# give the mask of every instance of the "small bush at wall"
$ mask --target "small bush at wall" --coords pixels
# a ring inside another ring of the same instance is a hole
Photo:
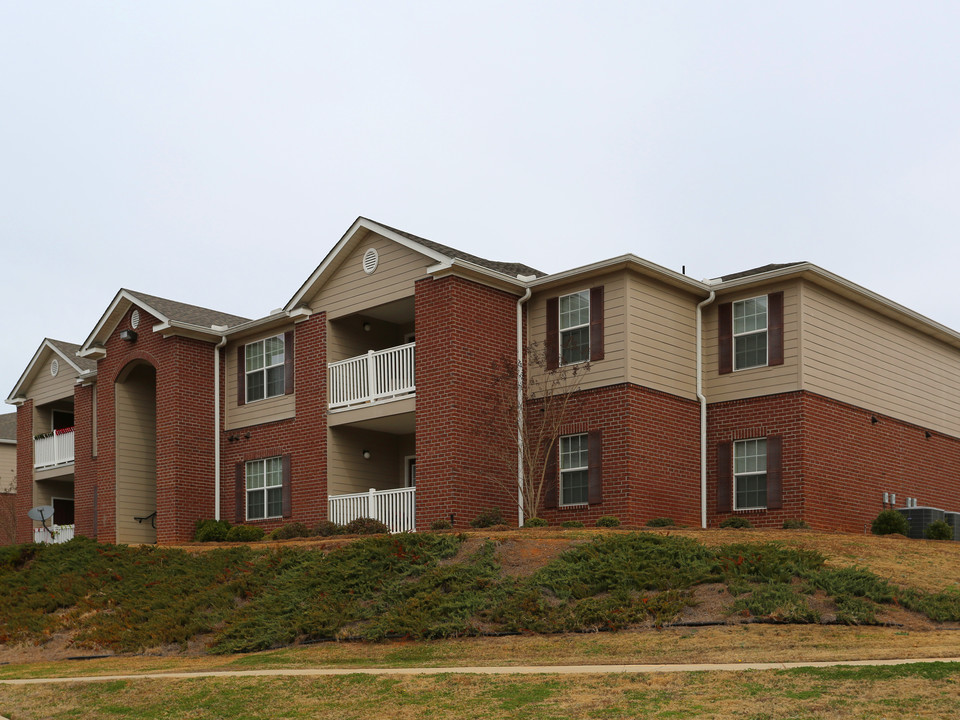
[[[672,518],[666,517],[651,518],[646,524],[647,527],[672,527],[677,526],[675,522]]]
[[[452,527],[451,523],[448,520],[442,519],[434,521],[431,525],[431,530],[435,531],[451,529]]]
[[[604,527],[611,528],[620,526],[620,522],[619,518],[612,516],[602,516],[596,520],[596,527]]]
[[[784,529],[808,529],[809,527],[805,521],[801,519],[792,518],[784,520],[782,527]]]
[[[722,521],[719,525],[720,528],[749,529],[754,526],[745,518],[735,516],[731,516]]]
[[[345,528],[340,524],[326,520],[322,520],[316,524],[313,529],[313,535],[324,537],[343,534],[345,533]]]
[[[504,522],[501,511],[497,508],[492,508],[484,511],[469,523],[473,528],[487,528],[498,525],[503,525]]]
[[[355,534],[364,535],[389,533],[389,527],[385,524],[377,520],[370,518],[358,518],[346,524],[345,528],[346,534]]]
[[[548,526],[548,521],[542,518],[534,517],[526,519],[524,523],[524,527],[530,527],[528,528],[539,527],[544,527]]]
[[[201,542],[215,542],[227,540],[227,535],[231,527],[230,523],[224,520],[219,521],[211,519],[198,521],[195,533],[195,540]]]
[[[561,523],[561,527],[567,529],[580,528],[584,528],[584,522],[577,520],[568,520]]]
[[[276,540],[308,537],[310,533],[306,525],[300,522],[292,522],[277,528],[270,533],[270,539]]]
[[[237,525],[229,528],[226,534],[225,540],[232,542],[253,542],[263,539],[265,532],[262,528],[254,526],[242,525]]]
[[[953,530],[951,526],[944,521],[939,520],[928,525],[924,532],[925,538],[933,540],[953,540]]]
[[[872,523],[872,533],[877,535],[896,534],[907,535],[909,530],[909,525],[906,517],[897,511],[892,509],[887,509],[879,513]]]

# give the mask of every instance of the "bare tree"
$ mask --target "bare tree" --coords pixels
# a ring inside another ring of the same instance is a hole
[[[554,479],[546,477],[550,455],[555,451],[560,429],[577,411],[582,403],[580,392],[584,378],[591,368],[589,362],[561,366],[550,370],[544,343],[534,342],[525,346],[524,363],[505,355],[495,364],[493,388],[498,411],[514,428],[512,442],[494,441],[487,446],[508,467],[511,457],[518,473],[513,477],[495,477],[495,481],[516,498],[523,520],[538,516],[543,506],[548,486]]]

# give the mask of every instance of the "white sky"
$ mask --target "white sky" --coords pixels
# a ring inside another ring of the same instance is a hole
[[[81,343],[121,286],[255,318],[285,303],[359,214],[491,259],[522,261],[551,273],[628,252],[699,278],[712,277],[771,262],[809,260],[954,328],[960,328],[960,306],[954,296],[960,219],[960,2],[735,2],[342,2],[27,2],[0,0],[0,330],[0,392],[6,397],[44,336]]]

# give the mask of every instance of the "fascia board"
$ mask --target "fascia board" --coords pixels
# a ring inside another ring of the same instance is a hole
[[[108,324],[111,318],[121,302],[125,301],[137,306],[160,320],[161,324],[170,321],[165,315],[122,288],[117,294],[91,333],[81,346],[78,354],[82,357],[86,357],[92,343],[97,340]],[[112,332],[119,320],[117,319],[107,333]]]
[[[2,438],[0,438],[0,444],[11,445],[16,445],[18,441]]]
[[[516,278],[464,260],[446,258],[444,262],[428,267],[426,272],[436,278],[452,275],[461,275],[501,289],[505,289],[516,294],[522,294],[528,284]]]
[[[284,306],[284,310],[289,311],[294,310],[302,301],[307,294],[316,288],[317,284],[331,266],[334,266],[337,259],[341,253],[352,241],[360,229],[364,229],[374,232],[409,249],[413,250],[430,258],[439,263],[449,262],[450,258],[363,217],[359,217],[351,226],[289,302]]]
[[[207,326],[199,326],[194,324],[177,321],[166,320],[151,327],[154,333],[160,333],[163,337],[176,336],[182,336],[194,339],[207,340],[218,340],[222,338],[224,333]]]
[[[666,283],[706,297],[710,292],[707,284],[639,257],[632,254],[626,254],[616,257],[538,278],[526,284],[532,289],[536,290],[569,282],[581,276],[606,271],[614,271],[620,269],[633,269]]]
[[[267,329],[288,324],[292,321],[297,322],[301,321],[312,314],[309,310],[306,313],[298,312],[303,308],[299,308],[289,312],[284,311],[272,314],[263,318],[254,320],[229,328],[230,329],[220,335],[232,339],[249,334],[254,331]],[[303,317],[304,313],[307,317]]]

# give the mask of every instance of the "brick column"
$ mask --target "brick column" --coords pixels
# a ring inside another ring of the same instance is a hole
[[[28,400],[17,408],[17,480],[15,509],[16,539],[17,543],[31,542],[33,538],[32,521],[27,517],[27,513],[33,506],[33,409],[34,405],[33,400]]]

